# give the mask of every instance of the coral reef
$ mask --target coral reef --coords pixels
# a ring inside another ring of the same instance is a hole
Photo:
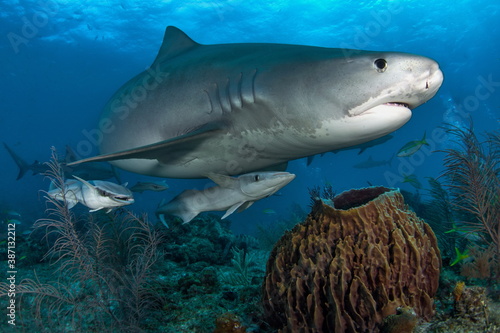
[[[487,311],[488,301],[486,297],[486,291],[484,287],[474,286],[468,287],[463,284],[463,286],[459,286],[457,283],[457,288],[461,291],[454,294],[454,315],[457,317],[467,318],[471,320],[476,322],[481,320],[487,323],[488,319],[488,315]]]
[[[452,292],[454,299],[455,302],[459,302],[462,296],[465,286],[465,282],[461,281],[460,281],[456,283],[455,287]]]
[[[177,218],[168,222],[170,227],[164,236],[165,242],[161,245],[161,249],[168,254],[168,259],[186,266],[196,263],[204,263],[208,265],[218,265],[230,262],[231,258],[230,250],[234,246],[244,242],[250,244],[235,237],[231,232],[229,228],[230,224],[230,220],[221,220],[216,215],[210,214],[206,214],[203,216],[198,217],[188,224],[183,224],[181,220]]]
[[[500,332],[500,304],[492,302],[487,296],[485,287],[475,286],[467,286],[463,281],[458,281],[450,297],[452,297],[451,303],[452,307],[449,311],[438,313],[434,321],[426,328],[425,332],[454,332],[458,333],[479,332],[491,333],[496,332]]]
[[[414,310],[410,307],[401,307],[396,309],[398,314],[394,314],[387,316],[389,317],[384,318],[381,331],[384,333],[412,333],[417,325],[418,318]]]
[[[153,282],[153,268],[159,258],[158,246],[162,239],[145,218],[139,218],[128,212],[107,215],[87,216],[85,220],[77,217],[69,209],[62,194],[62,202],[46,195],[48,217],[38,220],[34,225],[35,231],[45,232],[45,239],[50,247],[43,259],[52,259],[53,268],[45,281],[40,280],[37,273],[33,278],[25,278],[16,285],[16,297],[20,311],[17,327],[24,329],[28,324],[33,326],[27,331],[37,331],[63,332],[88,332],[92,331],[109,332],[137,332],[147,325],[145,319],[148,312],[162,303]],[[48,165],[50,169],[47,174],[62,193],[66,193],[61,165],[53,151],[52,160]],[[4,298],[9,291],[8,285],[0,281],[0,298]]]
[[[216,318],[216,327],[213,333],[245,333],[246,329],[241,323],[241,319],[236,315],[232,313],[226,313]]]
[[[436,239],[430,227],[407,208],[400,191],[381,187],[371,187],[365,189],[346,191],[333,199],[335,208],[325,205],[321,200],[317,200],[305,222],[283,236],[272,251],[267,264],[266,276],[263,286],[263,303],[267,323],[283,332],[379,332],[384,317],[395,314],[398,307],[411,307],[420,318],[429,319],[433,314],[433,296],[437,290],[441,261]]]

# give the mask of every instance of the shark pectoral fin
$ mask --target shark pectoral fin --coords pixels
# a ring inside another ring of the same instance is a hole
[[[224,188],[236,188],[238,183],[237,179],[226,175],[218,174],[212,172],[207,174],[207,178],[211,179],[213,182],[220,186]]]
[[[124,159],[130,159],[134,158],[141,159],[155,159],[161,162],[167,163],[170,162],[176,158],[184,155],[188,152],[193,151],[197,146],[223,128],[223,123],[213,123],[208,123],[177,137],[152,144],[113,153],[105,154],[77,161],[68,164],[66,165],[70,166],[82,163],[101,161],[108,161]]]
[[[247,201],[238,208],[237,211],[239,213],[245,210],[251,206],[254,202],[255,201]]]
[[[240,202],[230,207],[222,217],[221,219],[225,219],[225,218],[233,213],[241,206],[247,203],[244,201],[242,202]]]

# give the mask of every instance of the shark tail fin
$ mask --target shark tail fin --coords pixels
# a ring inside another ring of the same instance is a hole
[[[17,165],[19,169],[19,172],[17,177],[16,180],[18,180],[22,178],[29,169],[30,171],[29,165],[20,157],[5,143],[3,143],[6,149],[14,161]]]

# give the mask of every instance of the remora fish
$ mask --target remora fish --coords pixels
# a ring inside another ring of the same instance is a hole
[[[254,202],[271,195],[286,185],[295,178],[295,175],[287,172],[260,172],[258,173],[251,173],[242,175],[236,178],[223,175],[213,174],[209,174],[209,178],[215,182],[218,186],[208,188],[202,191],[196,190],[186,190],[166,204],[157,209],[156,214],[162,221],[167,226],[163,215],[167,214],[180,217],[184,223],[188,223],[201,212],[210,211],[226,211],[222,218],[223,219],[230,215],[235,211],[241,212],[251,206]]]
[[[113,208],[131,204],[134,202],[132,192],[124,186],[116,184],[111,182],[95,180],[93,181],[86,181],[76,176],[73,177],[77,179],[66,180],[65,185],[65,194],[63,197],[62,189],[55,187],[52,182],[48,192],[49,196],[57,200],[65,200],[70,209],[78,203],[80,203],[90,208],[90,212],[94,212],[105,208],[109,213]]]
[[[159,182],[138,182],[133,186],[129,189],[133,192],[138,192],[142,193],[145,191],[153,191],[158,192],[166,190],[169,188],[165,181],[161,181]]]
[[[423,145],[429,145],[426,140],[426,134],[424,131],[424,135],[422,139],[420,140],[411,141],[407,143],[398,151],[397,156],[400,157],[405,157],[410,156],[417,152]]]
[[[123,85],[110,99],[102,112],[101,120],[114,129],[109,131],[103,131],[100,151],[102,155],[75,162],[110,161],[115,165],[129,171],[150,176],[180,178],[202,178],[209,172],[230,175],[241,174],[265,169],[282,170],[288,161],[359,144],[384,136],[398,129],[410,119],[412,110],[434,96],[442,84],[443,76],[436,62],[426,57],[394,52],[374,52],[295,45],[259,43],[204,45],[195,42],[176,27],[167,27],[162,45],[152,66]]]

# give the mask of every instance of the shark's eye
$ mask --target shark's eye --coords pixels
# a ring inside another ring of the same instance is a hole
[[[108,195],[110,194],[105,191],[101,189],[97,188],[97,190],[100,196],[110,196]]]
[[[374,61],[374,65],[377,71],[381,73],[385,71],[387,68],[387,61],[384,59],[377,59]]]
[[[255,175],[254,178],[254,179],[257,183],[260,179],[259,175]]]

